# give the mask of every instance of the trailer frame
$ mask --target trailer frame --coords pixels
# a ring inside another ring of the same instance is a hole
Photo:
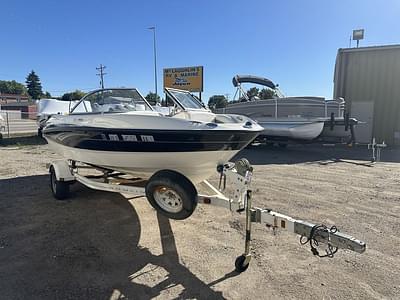
[[[219,175],[219,183],[217,188],[207,180],[202,182],[203,186],[211,192],[196,195],[198,203],[226,208],[233,212],[244,213],[246,218],[244,252],[235,260],[235,270],[241,273],[248,268],[251,258],[250,248],[251,244],[252,223],[258,223],[276,230],[281,229],[298,235],[305,241],[301,244],[309,243],[313,254],[322,257],[332,257],[338,249],[342,249],[362,253],[366,250],[366,243],[350,235],[340,232],[334,225],[330,228],[322,224],[314,224],[308,221],[300,220],[272,210],[252,206],[252,192],[250,188],[253,172],[253,168],[246,159],[241,159],[235,162],[217,166],[217,171]],[[65,188],[76,181],[92,189],[112,192],[132,194],[136,196],[146,196],[146,179],[131,176],[100,167],[85,164],[69,160],[58,160],[48,165],[52,184],[57,182]],[[318,249],[320,242],[327,246],[325,255],[320,255]],[[97,175],[90,174],[82,175],[81,170],[97,171]],[[55,194],[52,185],[52,190],[55,197],[61,199]]]

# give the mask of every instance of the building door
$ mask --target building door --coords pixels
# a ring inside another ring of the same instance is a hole
[[[370,143],[372,139],[373,125],[374,106],[374,102],[351,102],[351,116],[364,123],[355,126],[355,134],[356,142],[361,143]]]

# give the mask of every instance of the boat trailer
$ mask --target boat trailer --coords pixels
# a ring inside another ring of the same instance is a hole
[[[377,143],[375,137],[373,137],[372,142],[367,145],[368,146],[368,150],[371,150],[372,152],[371,162],[375,163],[376,162],[380,162],[381,160],[381,151],[388,146],[386,145],[384,140],[381,144]]]
[[[300,236],[300,243],[304,245],[309,244],[312,254],[321,257],[332,257],[340,249],[363,253],[366,249],[366,243],[339,231],[336,226],[328,227],[322,224],[315,224],[305,221],[296,219],[269,209],[265,209],[252,206],[252,191],[250,187],[253,169],[247,159],[241,159],[233,163],[216,166],[219,174],[219,181],[218,188],[206,180],[201,183],[211,192],[207,194],[195,194],[195,204],[192,211],[185,218],[191,214],[198,203],[226,208],[234,212],[245,214],[245,244],[243,254],[237,257],[235,264],[236,272],[243,272],[248,268],[251,258],[250,250],[252,227],[252,223],[258,223],[271,228],[275,231],[279,229],[286,230]],[[165,206],[170,213],[180,205],[179,189],[165,193],[161,190],[161,199],[149,197],[149,190],[150,182],[160,180],[160,175],[153,180],[154,175],[147,180],[95,166],[79,163],[74,161],[58,160],[49,165],[51,188],[56,199],[65,199],[68,195],[70,184],[77,181],[86,186],[93,189],[114,192],[132,194],[138,196],[146,195],[151,205],[159,212],[167,217],[174,218],[172,214],[165,211]],[[323,254],[320,245],[324,243],[325,247]],[[85,169],[93,172],[83,175]],[[94,170],[97,170],[98,175],[93,175]],[[161,205],[154,205],[155,201]],[[183,219],[183,217],[178,217],[174,219]]]

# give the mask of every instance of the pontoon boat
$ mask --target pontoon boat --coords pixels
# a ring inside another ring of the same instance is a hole
[[[320,138],[336,138],[340,140],[345,139],[353,138],[352,131],[352,127],[358,123],[357,120],[348,116],[345,111],[345,103],[343,99],[327,100],[322,97],[314,97],[310,96],[300,97],[284,97],[277,85],[270,80],[266,78],[248,75],[236,75],[233,79],[233,84],[237,89],[235,96],[239,94],[239,100],[229,104],[226,108],[220,109],[217,112],[240,114],[245,115],[255,120],[264,127],[264,131],[260,135],[272,140],[304,140],[308,141]],[[261,85],[272,91],[275,96],[271,99],[260,99],[256,96],[250,99],[242,85],[244,83],[251,83]]]

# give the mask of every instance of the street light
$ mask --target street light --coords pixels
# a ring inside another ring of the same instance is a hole
[[[153,40],[154,58],[154,71],[155,89],[155,96],[157,99],[157,68],[156,51],[156,28],[154,25],[153,27],[149,27],[148,29],[153,31]]]

